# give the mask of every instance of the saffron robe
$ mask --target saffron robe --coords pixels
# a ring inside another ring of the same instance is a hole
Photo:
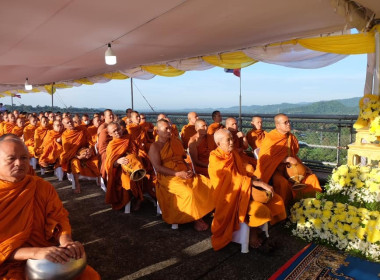
[[[181,137],[184,148],[187,149],[188,147],[188,143],[191,137],[197,133],[195,129],[195,125],[188,124],[184,126],[183,127],[181,131]]]
[[[60,166],[59,165],[57,161],[59,158],[63,150],[61,143],[57,143],[57,139],[62,137],[62,133],[54,131],[55,130],[49,130],[44,139],[42,145],[42,152],[40,156],[39,157],[39,162],[40,166],[45,167],[46,167],[50,164],[52,164],[56,163],[56,167]]]
[[[199,161],[207,165],[209,164],[209,161],[210,151],[208,147],[207,137],[203,137],[202,139],[198,140],[200,142],[196,143],[197,147],[196,146],[197,150],[198,160]],[[203,167],[196,164],[192,158],[192,164],[194,168],[195,172],[195,173],[205,175],[203,176],[209,177],[208,173],[208,169],[207,167]],[[193,141],[191,138],[189,142]]]
[[[108,143],[112,140],[112,138],[108,133],[107,127],[106,127],[102,129],[104,130],[99,131],[98,129],[98,152],[100,156],[100,172],[103,179],[106,179],[105,160],[106,162],[106,151]]]
[[[13,133],[12,132],[13,128],[17,125],[15,124],[17,123],[5,122],[3,126],[3,134]]]
[[[31,124],[28,124],[24,129],[24,135],[23,133],[24,142],[28,149],[30,156],[31,157],[35,157],[34,150],[34,137],[35,131],[37,128],[38,127]]]
[[[44,139],[47,134],[49,130],[47,126],[46,128],[40,126],[35,130],[34,139],[34,151],[35,157],[39,157],[41,154],[43,150],[42,144]]]
[[[131,140],[129,135],[125,135],[120,138],[116,138],[109,142],[107,147],[106,154],[105,169],[107,173],[107,182],[106,203],[112,204],[112,208],[118,210],[125,206],[131,199],[130,195],[128,191],[131,191],[132,195],[141,200],[143,199],[142,185],[141,181],[137,182],[131,181],[130,174],[124,171],[120,165],[114,168],[114,163],[120,158],[130,153],[133,153],[133,148],[134,144]]]
[[[260,148],[261,145],[267,133],[267,132],[261,129],[259,130],[253,129],[249,131],[248,131],[246,135],[247,140],[249,145],[251,146],[252,150],[255,150],[256,148]]]
[[[157,176],[156,195],[162,212],[162,217],[164,221],[170,224],[181,224],[191,222],[201,218],[213,210],[213,191],[209,179],[202,175],[195,174],[192,178],[184,179],[174,176],[169,176],[158,173]],[[178,138],[171,137],[164,145],[160,151],[161,164],[166,167],[176,171],[187,171],[188,167],[184,161],[186,155],[181,142]]]
[[[15,126],[12,130],[11,133],[16,135],[17,136],[21,138],[23,135],[23,133],[24,127]]]
[[[291,190],[292,183],[286,179],[286,174],[282,171],[278,170],[279,166],[286,157],[289,156],[296,158],[301,163],[303,162],[296,156],[299,150],[299,146],[297,138],[292,133],[282,134],[275,129],[267,134],[260,148],[258,163],[255,172],[255,176],[267,183],[272,179],[275,192],[283,198],[286,206],[290,204],[293,199],[299,196],[314,196],[316,192],[322,192],[318,179],[315,174],[307,174],[301,183],[305,184],[308,186],[298,193]]]
[[[58,239],[61,234],[71,234],[71,228],[69,223],[68,214],[57,194],[53,186],[48,182],[37,176],[26,175],[24,179],[19,182],[14,183],[0,180],[0,268],[0,278],[6,280],[11,280],[25,279],[25,261],[20,261],[8,260],[13,251],[21,247],[48,247],[58,245]],[[76,279],[100,279],[100,276],[88,265],[82,274]]]
[[[208,126],[207,133],[207,139],[208,147],[209,151],[211,151],[217,148],[217,146],[214,140],[214,135],[216,131],[222,128],[224,128],[224,125],[220,123],[215,123],[215,122]]]
[[[98,129],[99,128],[92,125],[87,128],[88,136],[89,134],[90,139],[89,141],[91,146],[95,146],[97,142],[98,136],[97,131]]]
[[[177,126],[175,124],[171,124],[171,133],[172,137],[176,137],[177,139],[179,136],[179,132]],[[158,139],[157,127],[155,125],[153,132],[153,136],[155,137],[155,141],[159,140]]]
[[[275,223],[286,218],[286,211],[281,197],[275,194],[269,202],[265,204],[252,200],[251,195],[251,178],[253,175],[253,167],[242,160],[239,153],[234,150],[230,153],[226,153],[222,149],[218,148],[211,152],[210,156],[209,173],[211,182],[214,189],[214,196],[215,210],[214,217],[211,228],[212,234],[211,240],[214,250],[219,250],[231,242],[233,232],[240,228],[240,223],[246,222],[250,227],[258,227],[268,222]]]
[[[143,122],[145,123],[140,124],[141,128],[145,130],[147,137],[148,143],[153,143],[155,141],[155,137],[153,135],[154,125],[152,123],[148,122]]]

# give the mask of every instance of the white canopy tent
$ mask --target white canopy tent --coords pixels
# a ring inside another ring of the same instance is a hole
[[[0,33],[0,93],[11,94],[23,91],[26,76],[36,88],[48,91],[54,82],[57,86],[63,82],[72,86],[106,81],[116,77],[100,75],[107,73],[121,73],[129,77],[150,78],[157,72],[148,70],[143,66],[156,65],[164,65],[185,70],[190,69],[206,69],[213,66],[204,61],[199,61],[196,68],[188,66],[189,61],[197,60],[201,56],[218,54],[240,50],[246,50],[246,55],[255,48],[265,46],[269,44],[346,30],[355,27],[362,29],[370,27],[380,13],[380,1],[374,0],[285,0],[238,0],[234,1],[226,0],[115,0],[111,1],[93,0],[33,0],[16,0],[2,2]],[[117,56],[117,64],[112,66],[105,65],[104,56],[108,43],[112,43],[112,48]]]

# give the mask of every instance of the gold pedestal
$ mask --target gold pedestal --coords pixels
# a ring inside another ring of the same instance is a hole
[[[349,149],[348,150],[347,161],[348,165],[355,165],[360,164],[360,158],[363,157],[367,158],[367,165],[371,165],[372,161],[379,161],[380,166],[380,144],[369,143],[366,139],[370,139],[370,134],[368,129],[362,129],[357,131],[356,135],[356,139],[355,143],[348,145]]]

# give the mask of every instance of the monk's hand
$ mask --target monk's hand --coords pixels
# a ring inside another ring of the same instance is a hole
[[[69,251],[65,248],[52,246],[53,247],[42,247],[37,249],[33,258],[34,259],[46,259],[54,263],[59,263],[63,264],[69,261],[71,256],[70,255]]]
[[[61,138],[57,138],[56,141],[56,142],[61,143]]]
[[[86,155],[84,154],[80,155],[75,156],[80,160],[86,159]]]
[[[288,156],[288,157],[285,158],[285,163],[296,164],[298,163],[297,159],[293,157]]]
[[[85,254],[84,247],[80,242],[76,241],[70,241],[72,242],[68,242],[65,244],[61,244],[61,248],[62,247],[66,248],[69,252],[71,258],[78,259],[82,258],[84,255]]]
[[[191,174],[190,175],[189,171],[178,171],[180,172],[176,172],[175,175],[177,177],[179,177],[183,179],[188,179],[192,177],[192,173],[190,170]]]
[[[274,193],[274,190],[272,186],[262,181],[254,180],[253,179],[252,184],[253,186],[260,187],[264,189],[273,193]]]
[[[240,132],[236,132],[238,133],[236,134],[238,138],[240,138],[244,137],[244,136],[243,132],[239,131]]]
[[[115,162],[120,165],[125,165],[129,163],[129,159],[128,159],[124,157],[120,158]]]

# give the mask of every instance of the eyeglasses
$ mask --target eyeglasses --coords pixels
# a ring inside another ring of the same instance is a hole
[[[290,125],[292,123],[290,121],[286,121],[281,123],[280,124]]]

